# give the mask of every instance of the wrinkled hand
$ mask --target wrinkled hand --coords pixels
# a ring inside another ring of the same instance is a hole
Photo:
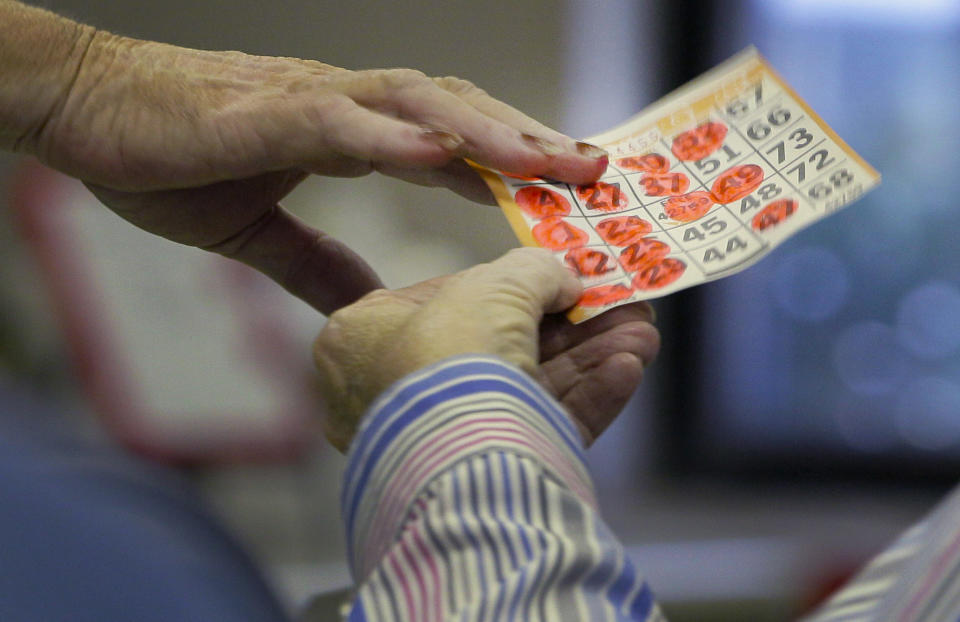
[[[460,273],[394,291],[378,290],[332,315],[316,341],[314,351],[322,388],[330,407],[324,426],[328,439],[341,450],[346,450],[366,409],[391,383],[416,370],[453,355],[475,353],[496,355],[520,367],[553,393],[571,414],[588,445],[613,421],[641,380],[644,367],[654,360],[659,348],[659,334],[652,325],[652,310],[646,302],[619,307],[580,325],[571,325],[559,312],[573,305],[582,290],[578,280],[545,250],[526,248],[513,250],[492,263],[479,265]]]
[[[540,124],[465,81],[454,78],[431,78],[410,69],[351,71],[313,61],[194,50],[119,37],[98,31],[79,52],[83,59],[69,89],[54,110],[16,143],[19,150],[37,154],[45,163],[84,181],[105,204],[134,224],[175,241],[215,251],[253,265],[326,314],[382,285],[371,267],[342,244],[304,224],[278,206],[278,202],[309,174],[355,177],[376,171],[419,184],[448,187],[472,199],[491,201],[490,193],[462,158],[523,175],[544,176],[574,183],[590,183],[606,169],[607,156],[596,147],[576,142]]]

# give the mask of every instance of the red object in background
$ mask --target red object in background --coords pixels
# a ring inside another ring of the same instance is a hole
[[[632,282],[633,287],[640,290],[645,290],[658,289],[667,286],[675,281],[682,275],[686,268],[686,264],[681,260],[673,258],[664,258],[646,266],[637,273]]]
[[[569,250],[565,257],[565,263],[582,276],[592,277],[593,276],[599,276],[614,270],[614,261],[611,256],[604,252],[599,250],[582,247]]]
[[[738,200],[748,195],[762,183],[764,176],[763,168],[754,164],[746,164],[732,167],[720,174],[715,181],[711,190],[715,202],[725,204]]]
[[[680,172],[670,172],[666,173],[648,174],[642,177],[639,183],[643,188],[645,194],[649,196],[670,196],[679,195],[685,193],[690,185],[689,178],[684,174]]]
[[[108,433],[127,448],[153,459],[182,464],[282,461],[294,460],[316,447],[316,417],[321,407],[319,397],[305,382],[312,370],[303,365],[302,343],[290,343],[290,334],[272,295],[264,296],[264,286],[281,296],[283,291],[263,277],[238,263],[211,255],[207,258],[219,268],[224,295],[236,301],[233,305],[248,330],[244,353],[248,362],[264,372],[263,380],[290,398],[283,411],[266,413],[269,423],[250,430],[234,428],[228,435],[194,434],[190,436],[172,436],[169,430],[157,428],[154,417],[164,414],[152,411],[130,363],[131,354],[123,340],[114,308],[108,306],[101,277],[95,270],[71,212],[92,199],[80,183],[43,166],[34,160],[26,160],[12,176],[10,207],[18,227],[39,268],[40,280],[63,338],[69,362],[77,378],[80,391]],[[210,413],[196,412],[197,420]]]
[[[570,202],[558,192],[550,188],[542,186],[526,186],[517,191],[515,195],[515,201],[522,210],[535,219],[541,219],[553,216],[567,216],[571,210]]]
[[[604,241],[614,246],[624,247],[637,242],[652,231],[652,224],[636,216],[628,216],[614,217],[605,219],[596,224],[594,228]]]
[[[576,191],[578,198],[586,204],[587,209],[605,212],[613,212],[622,210],[627,208],[629,204],[626,194],[621,191],[619,184],[612,184],[600,181],[590,185],[578,186]]]
[[[697,191],[686,194],[680,195],[667,199],[663,206],[664,212],[671,219],[682,222],[690,222],[698,219],[707,213],[714,204],[713,197],[709,192],[703,191]]]
[[[623,249],[619,258],[619,262],[624,269],[630,272],[641,270],[647,266],[667,256],[670,252],[670,246],[663,242],[652,238],[645,238]]]
[[[715,122],[706,122],[690,130],[684,132],[676,136],[673,141],[671,150],[678,159],[688,161],[697,161],[711,154],[721,146],[727,134],[727,128],[723,123]]]
[[[778,224],[792,215],[798,209],[798,202],[793,199],[779,199],[768,204],[759,212],[753,218],[751,224],[754,229],[761,231]]]
[[[598,286],[586,289],[579,300],[578,304],[585,307],[596,307],[608,305],[630,297],[633,293],[632,289],[622,284]]]
[[[532,228],[532,234],[537,243],[542,247],[558,251],[584,246],[589,241],[589,235],[581,229],[567,222],[559,216],[551,216],[544,219]]]
[[[630,170],[656,174],[668,172],[670,167],[669,159],[657,153],[650,153],[640,156],[634,156],[622,158],[616,161],[617,166]]]
[[[798,617],[806,616],[812,613],[857,574],[866,561],[848,560],[850,561],[838,560],[819,572],[816,577],[800,597]]]

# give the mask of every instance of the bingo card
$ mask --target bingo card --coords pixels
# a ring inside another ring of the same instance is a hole
[[[596,184],[580,187],[536,178],[521,178],[478,167],[523,245],[546,247],[579,274],[586,290],[568,317],[578,323],[620,304],[654,298],[738,272],[751,265],[792,234],[848,204],[879,183],[879,174],[841,140],[752,47],[675,91],[616,128],[584,140],[610,152],[610,167]]]

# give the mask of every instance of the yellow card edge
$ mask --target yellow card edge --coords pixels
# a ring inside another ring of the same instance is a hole
[[[497,202],[508,221],[516,236],[523,246],[539,247],[532,235],[512,194],[497,173],[466,158],[467,163],[479,173],[493,193]]]

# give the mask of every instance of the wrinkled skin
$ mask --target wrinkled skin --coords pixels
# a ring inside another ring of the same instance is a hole
[[[346,450],[367,408],[377,396],[393,382],[425,366],[451,356],[475,353],[496,355],[520,367],[547,388],[566,407],[588,446],[615,418],[642,379],[644,367],[653,361],[659,348],[659,334],[652,325],[653,313],[647,302],[621,306],[580,325],[572,325],[559,312],[573,304],[582,290],[577,280],[546,251],[528,248],[515,250],[493,262],[395,291],[378,290],[333,315],[315,342],[314,351],[324,394],[330,407],[325,429],[328,439],[341,450]]]
[[[593,181],[606,169],[606,155],[596,148],[576,142],[540,124],[465,81],[454,78],[431,78],[409,69],[351,71],[308,60],[253,56],[237,52],[208,52],[125,38],[85,29],[77,39],[77,70],[47,115],[30,124],[13,146],[18,150],[38,155],[45,163],[84,181],[102,202],[133,224],[172,240],[214,251],[254,266],[322,312],[329,313],[383,284],[365,261],[341,243],[298,220],[277,204],[308,175],[359,176],[375,171],[419,184],[447,187],[474,200],[492,202],[490,193],[463,157],[500,169],[580,183]]]

